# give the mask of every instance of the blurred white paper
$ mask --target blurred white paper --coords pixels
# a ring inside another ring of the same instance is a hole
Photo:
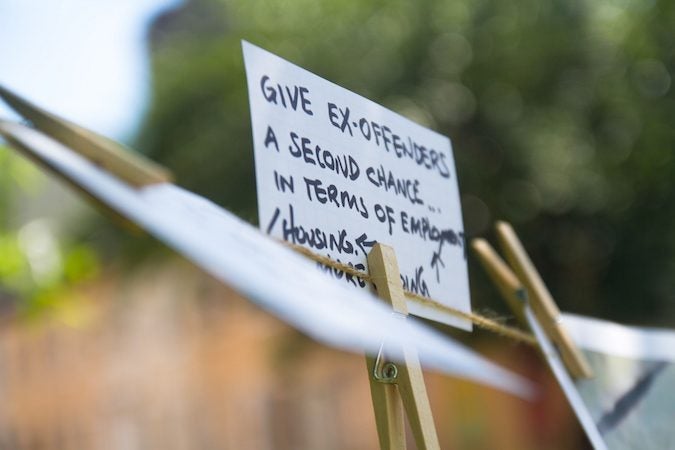
[[[567,370],[558,352],[537,319],[530,306],[527,303],[524,307],[524,312],[525,318],[528,324],[539,344],[541,350],[548,364],[591,444],[595,450],[603,450],[607,449],[606,443],[598,429],[594,419]]]
[[[675,364],[675,331],[655,328],[631,327],[603,320],[573,314],[565,313],[562,320],[565,326],[578,346],[587,350],[603,353],[620,357],[645,360],[667,361]]]
[[[254,146],[260,227],[267,233],[364,270],[367,266],[367,252],[375,241],[392,246],[396,252],[405,288],[466,312],[471,312],[463,226],[457,179],[451,145],[448,138],[421,126],[375,103],[315,75],[247,42],[242,42],[248,83]],[[412,314],[466,329],[471,329],[471,323],[431,307],[410,301],[407,306]],[[355,288],[368,289],[365,283],[343,278],[342,282]]]
[[[595,375],[592,379],[576,381],[576,385],[599,430],[610,449],[620,450],[635,449],[655,450],[675,448],[675,349],[675,332],[661,329],[630,327],[602,320],[564,313],[563,321],[576,344],[583,349]]]
[[[630,327],[602,320],[571,314],[562,314],[561,322],[569,332],[575,344],[581,349],[588,360],[594,375],[591,379],[572,380],[555,350],[528,307],[526,307],[526,318],[536,337],[554,374],[587,435],[595,448],[608,448],[614,450],[654,450],[675,448],[675,429],[672,424],[675,417],[675,332],[661,329]]]
[[[171,184],[159,184],[135,190],[45,135],[18,124],[0,123],[0,131],[14,145],[116,211],[128,218],[217,278],[231,286],[256,303],[319,341],[348,350],[376,354],[385,339],[387,355],[400,360],[402,346],[412,343],[418,348],[422,364],[427,367],[489,385],[519,395],[526,395],[531,392],[529,384],[521,378],[493,364],[470,350],[411,320],[402,321],[370,293],[351,289],[314,269],[314,264],[272,240],[227,211],[200,197]]]

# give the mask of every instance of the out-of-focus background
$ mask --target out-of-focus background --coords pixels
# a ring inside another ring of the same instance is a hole
[[[0,0],[0,83],[48,109],[124,142],[173,170],[179,184],[213,200],[255,224],[256,206],[249,115],[240,42],[243,38],[452,138],[467,236],[490,236],[495,219],[512,221],[562,309],[630,324],[675,327],[675,99],[671,82],[675,64],[675,3],[662,0],[376,1],[272,0],[120,0],[115,2]],[[368,449],[377,445],[363,359],[317,345],[251,305],[148,237],[118,225],[6,148],[0,148],[0,396],[0,448],[219,449]],[[482,353],[541,383],[543,396],[530,404],[469,383],[429,374],[427,380],[442,448],[566,449],[583,447],[585,442],[558,388],[534,351],[479,331],[471,335],[441,328]],[[513,324],[508,312],[474,260],[469,258],[474,309]],[[17,118],[0,105],[0,117]]]

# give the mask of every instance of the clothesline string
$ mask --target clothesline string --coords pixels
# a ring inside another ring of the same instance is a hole
[[[534,347],[538,346],[537,342],[534,336],[517,328],[505,325],[482,315],[470,312],[465,312],[455,308],[446,305],[438,301],[404,289],[405,296],[426,307],[430,307],[435,309],[469,321],[480,328]],[[340,271],[344,273],[372,283],[372,279],[368,273],[314,252],[302,246],[281,240],[280,242],[306,257],[323,265]]]

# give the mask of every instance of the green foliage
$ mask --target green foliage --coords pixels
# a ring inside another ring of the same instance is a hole
[[[69,244],[65,242],[57,242],[48,224],[38,219],[28,223],[19,223],[15,220],[21,206],[17,201],[22,195],[38,193],[40,189],[41,176],[34,166],[16,155],[14,151],[0,146],[0,301],[3,310],[12,309],[23,315],[32,317],[64,306],[62,294],[66,288],[94,276],[98,268],[98,258],[94,249],[82,244]]]
[[[158,19],[152,31],[154,101],[139,141],[139,147],[174,170],[180,183],[251,219],[256,216],[250,129],[240,39],[248,40],[451,137],[457,162],[467,233],[472,236],[488,233],[495,218],[513,221],[563,309],[628,321],[672,322],[675,312],[675,162],[671,148],[675,140],[672,118],[675,110],[671,75],[675,66],[675,4],[664,0],[646,2],[627,0],[418,1],[238,0],[193,0],[181,9]],[[478,267],[471,267],[477,304],[489,303],[494,294]]]

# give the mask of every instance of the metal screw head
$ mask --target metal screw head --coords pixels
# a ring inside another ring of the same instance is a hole
[[[383,374],[386,378],[391,380],[396,379],[396,378],[398,374],[398,370],[396,365],[392,363],[388,363],[384,366],[383,370]]]

